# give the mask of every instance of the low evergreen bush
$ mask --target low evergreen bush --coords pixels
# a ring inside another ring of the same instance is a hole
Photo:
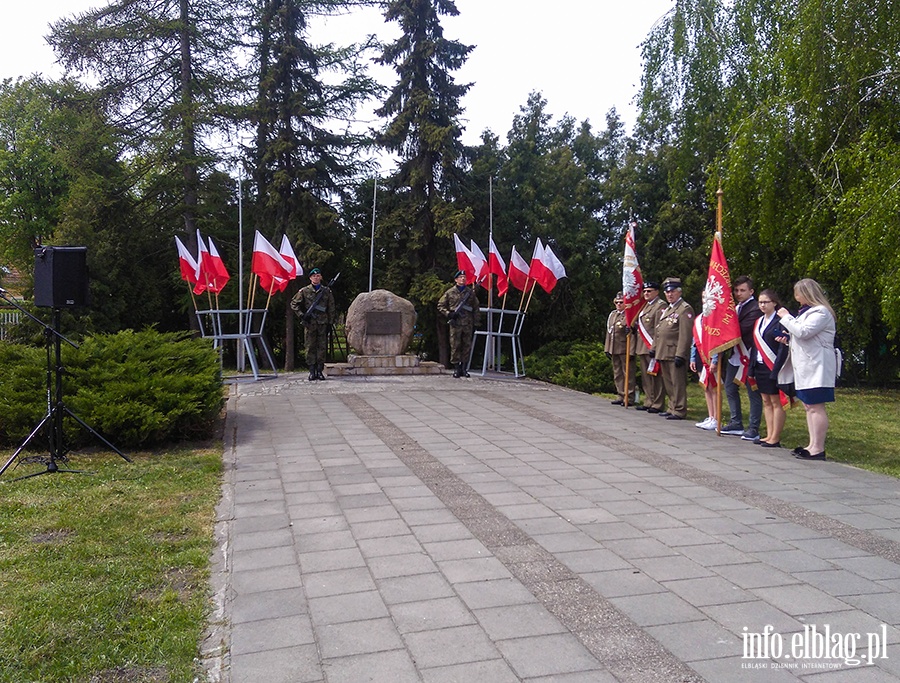
[[[615,388],[611,360],[606,357],[602,342],[562,342],[558,341],[545,345],[525,358],[528,375],[534,378],[588,393],[615,393]]]
[[[207,340],[191,338],[187,333],[160,333],[152,329],[140,332],[127,331],[87,338],[77,350],[63,346],[63,393],[65,404],[92,428],[120,448],[149,447],[177,441],[208,438],[223,407],[224,399],[218,356]],[[0,412],[4,417],[0,430],[0,445],[11,446],[23,440],[46,411],[45,356],[43,350],[10,344],[0,344]],[[67,444],[78,445],[89,443],[93,437],[72,420],[67,418],[65,425]]]

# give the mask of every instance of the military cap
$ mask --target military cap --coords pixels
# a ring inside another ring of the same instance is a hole
[[[456,271],[453,277],[453,279],[455,279],[461,276],[465,276],[465,271],[460,269]]]
[[[667,292],[682,288],[682,283],[679,278],[671,277],[667,277],[663,282],[663,290]]]
[[[615,297],[614,300],[615,303],[624,303],[624,296],[622,292],[618,292]]]
[[[309,276],[315,275],[316,274],[320,274],[321,276],[321,270],[318,268],[314,268],[309,271]]]
[[[659,288],[659,284],[653,281],[648,281],[643,284],[643,290],[658,290]]]

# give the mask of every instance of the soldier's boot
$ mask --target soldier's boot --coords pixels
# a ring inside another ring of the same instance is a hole
[[[324,363],[320,362],[316,369],[316,379],[324,381],[326,378],[323,373],[324,367]]]
[[[462,364],[460,363],[456,363],[454,367],[454,372],[452,377],[457,378],[461,377],[462,371]]]
[[[309,372],[308,381],[313,381],[317,380],[316,365],[310,365],[309,368]]]
[[[460,369],[461,377],[469,378],[470,377],[467,366],[467,363],[461,363],[460,365]]]

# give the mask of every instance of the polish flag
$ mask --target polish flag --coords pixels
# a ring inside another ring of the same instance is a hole
[[[253,251],[251,262],[251,272],[258,276],[262,287],[267,291],[271,292],[277,289],[280,291],[286,286],[292,267],[272,245],[256,230]],[[283,287],[281,281],[284,281]]]
[[[283,235],[281,246],[279,252],[283,259],[290,264],[291,268],[290,279],[294,279],[304,274],[304,271],[296,256],[289,240],[286,235]]]
[[[206,290],[212,291],[214,293],[218,292],[214,285],[214,275],[211,270],[211,261],[208,249],[198,229],[197,228],[198,257],[197,261],[199,273],[199,279],[194,288],[194,293],[199,294]]]
[[[549,245],[544,247],[542,256],[543,274],[543,278],[538,280],[542,288],[549,294],[560,279],[567,277],[564,266],[552,250]]]
[[[543,262],[544,254],[544,247],[539,238],[538,238],[534,248],[528,274],[528,277],[540,284],[546,273],[546,268]]]
[[[470,252],[473,257],[473,263],[476,267],[476,280],[484,289],[491,289],[489,266],[488,260],[482,251],[474,241],[470,239]]]
[[[211,269],[214,274],[214,281],[218,288],[216,291],[221,291],[228,282],[230,278],[224,263],[211,237],[208,238],[209,246],[209,256]]]
[[[529,274],[529,265],[521,256],[513,245],[511,255],[508,275],[509,283],[519,290],[525,292],[530,283]]]
[[[197,260],[195,259],[177,236],[175,236],[175,240],[178,253],[181,278],[190,284],[199,286],[200,280],[200,269]]]
[[[495,244],[491,236],[489,239],[489,251],[488,272],[497,276],[497,287],[499,296],[504,296],[508,290],[508,282],[506,272],[506,265]]]
[[[471,251],[466,247],[454,232],[454,240],[458,269],[466,272],[466,284],[470,284],[475,281],[477,272],[475,258]]]

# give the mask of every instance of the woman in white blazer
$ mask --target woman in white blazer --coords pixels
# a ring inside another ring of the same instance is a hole
[[[802,307],[796,318],[784,307],[777,311],[781,324],[790,334],[790,357],[797,397],[805,406],[809,438],[808,447],[794,449],[793,453],[798,459],[813,460],[825,460],[825,438],[828,426],[828,419],[825,404],[834,401],[834,391],[836,375],[836,359],[834,345],[836,329],[836,317],[820,285],[814,280],[807,278],[795,283],[793,296]]]

